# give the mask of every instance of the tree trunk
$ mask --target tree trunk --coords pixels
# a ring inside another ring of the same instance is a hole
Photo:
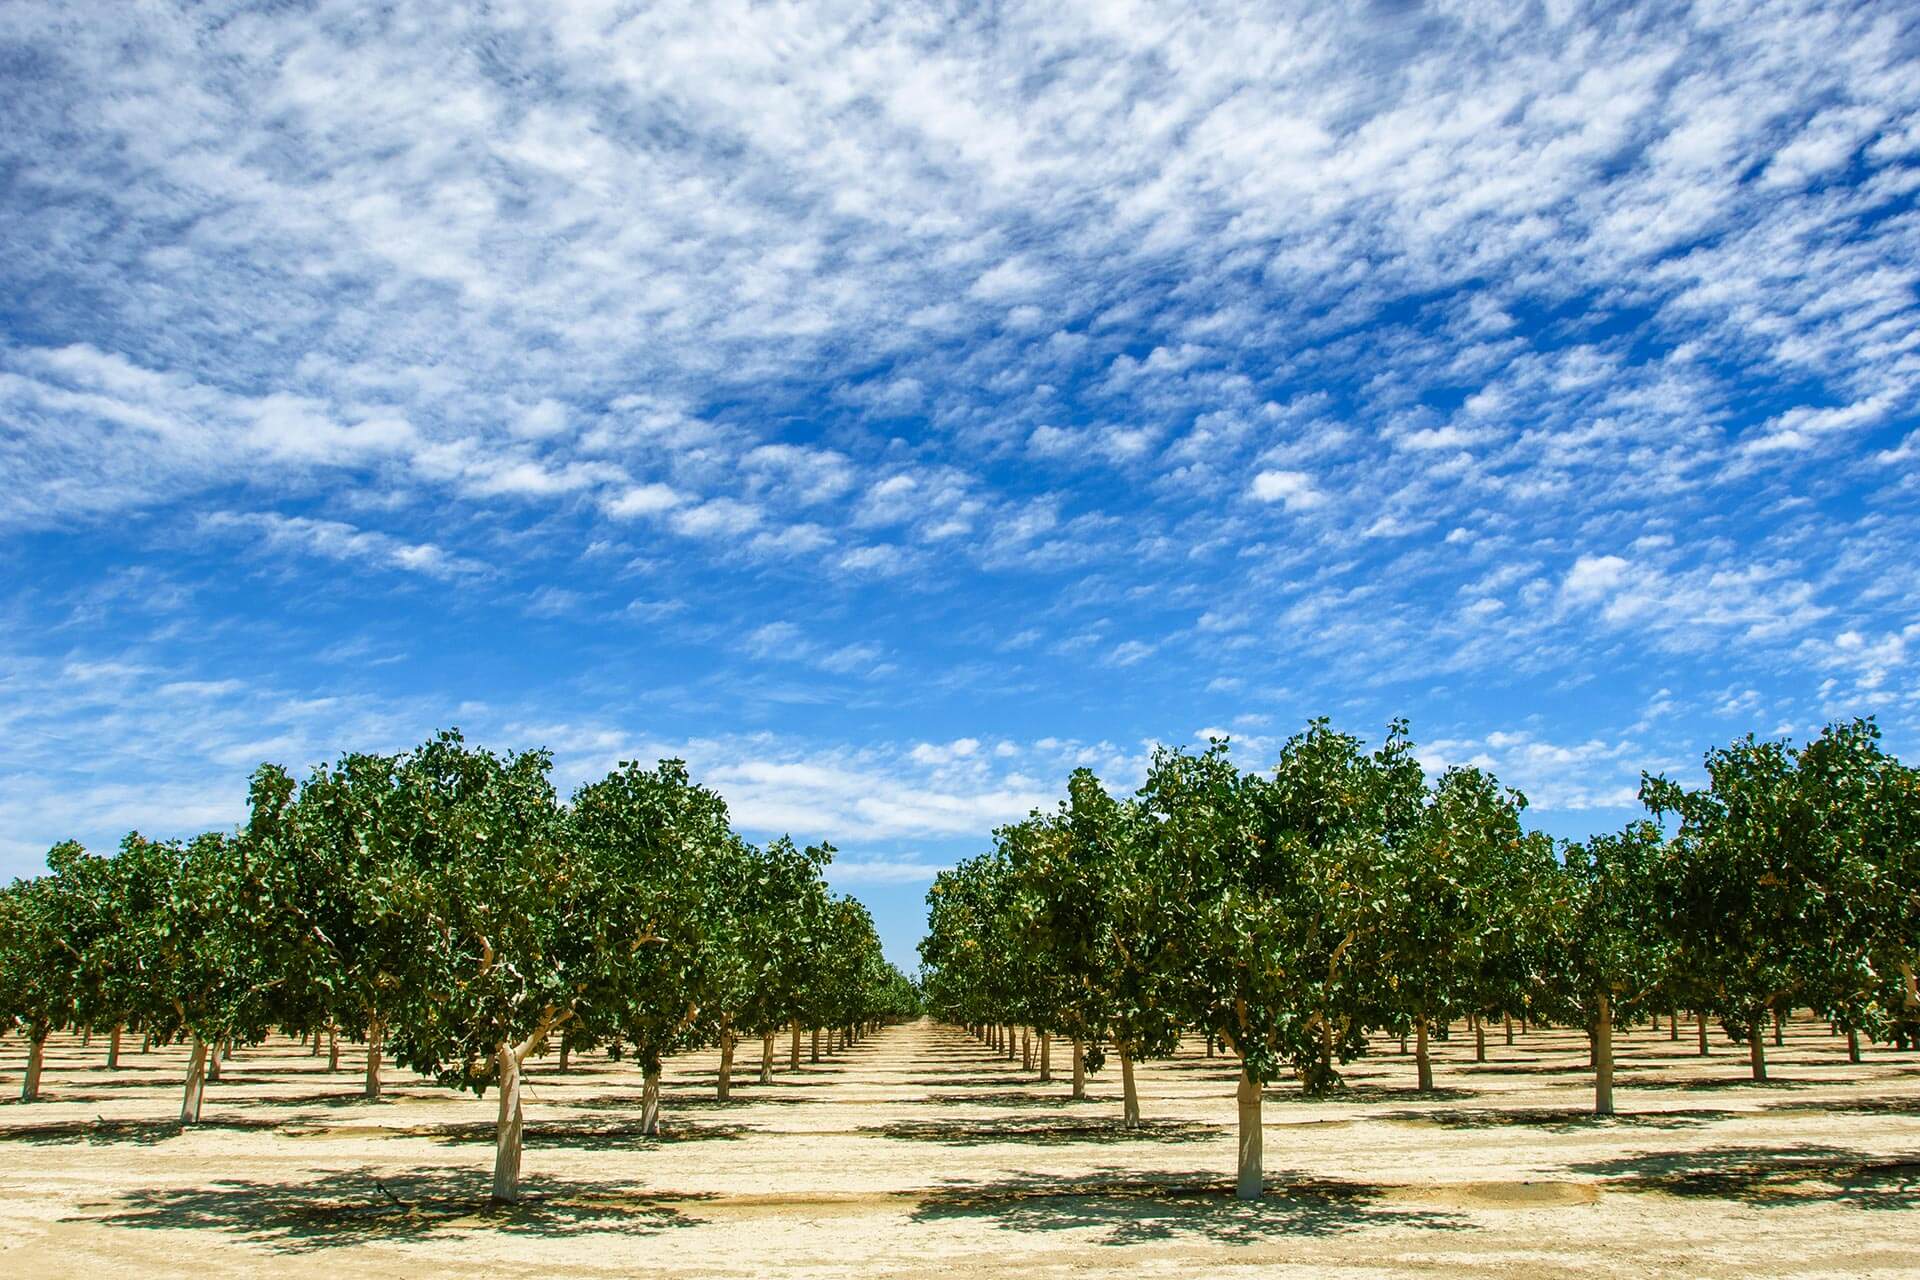
[[[1849,1027],[1846,1033],[1847,1037],[1848,1053],[1849,1062],[1857,1064],[1861,1061],[1861,1053],[1858,1029]]]
[[[1514,1025],[1512,1015],[1508,1013],[1504,1015],[1504,1022],[1505,1044],[1511,1047],[1514,1043]]]
[[[1136,1129],[1141,1127],[1141,1116],[1136,1086],[1133,1057],[1127,1049],[1123,1047],[1118,1049],[1122,1071],[1123,1093],[1123,1128]]]
[[[1784,1047],[1784,1035],[1785,1011],[1776,1007],[1773,1013],[1773,1042],[1776,1047]]]
[[[801,1063],[801,1027],[800,1022],[797,1018],[792,1020],[790,1028],[791,1038],[789,1060],[789,1071],[799,1071]]]
[[[1021,1047],[1021,1062],[1023,1071],[1030,1071],[1033,1065],[1032,1040],[1030,1028],[1022,1028],[1020,1035]]]
[[[657,1066],[643,1071],[643,1086],[641,1128],[644,1136],[657,1136],[659,1131],[660,1099],[660,1070]]]
[[[1215,1057],[1215,1049],[1214,1036],[1212,1032],[1208,1032],[1205,1037],[1205,1056],[1210,1059]]]
[[[1051,1083],[1052,1079],[1051,1056],[1051,1038],[1049,1032],[1042,1032],[1040,1038],[1040,1059],[1039,1074],[1041,1083]]]
[[[732,1068],[736,1038],[731,1026],[723,1026],[721,1032],[720,1063],[717,1081],[717,1100],[724,1102],[730,1099]]]
[[[515,1203],[520,1199],[518,1187],[523,1146],[523,1112],[521,1090],[521,1064],[512,1046],[504,1041],[497,1046],[496,1055],[499,1095],[496,1131],[496,1155],[491,1199],[497,1203]]]
[[[1751,1022],[1748,1036],[1752,1079],[1757,1082],[1763,1082],[1767,1080],[1764,1038],[1764,1018],[1756,1017]]]
[[[1241,1200],[1259,1200],[1263,1191],[1263,1135],[1261,1109],[1262,1099],[1260,1086],[1243,1065],[1237,1093],[1238,1141],[1236,1195]]]
[[[48,1034],[47,1030],[36,1028],[32,1033],[21,1094],[21,1102],[33,1102],[38,1100],[44,1061],[45,1044]]]
[[[315,1029],[312,1034],[311,1041],[309,1048],[309,1056],[314,1057],[319,1057],[321,1050],[321,1037],[318,1029]]]
[[[774,1032],[769,1031],[762,1034],[762,1052],[759,1082],[764,1085],[772,1083],[774,1042]]]
[[[558,1072],[564,1074],[568,1072],[570,1065],[570,1042],[563,1033],[558,1053]]]
[[[1677,1015],[1677,1010],[1670,1010],[1668,1019],[1669,1027],[1669,1041],[1678,1042],[1679,1037]]]
[[[1073,1061],[1072,1066],[1073,1071],[1071,1096],[1073,1100],[1085,1100],[1085,1061],[1084,1048],[1080,1039],[1076,1037],[1072,1042]]]
[[[1486,1063],[1486,1039],[1484,1022],[1477,1014],[1474,1019],[1474,1027],[1476,1039],[1475,1058],[1476,1063]]]
[[[382,1089],[381,1072],[383,1057],[383,1026],[380,1018],[376,1017],[369,1021],[365,1068],[364,1095],[369,1101],[380,1098]]]
[[[196,1035],[192,1039],[181,1113],[181,1125],[197,1124],[200,1118],[205,1089],[208,1052],[206,1043]]]
[[[111,1031],[107,1061],[106,1065],[109,1070],[117,1069],[120,1055],[124,1024],[116,1023]]]
[[[222,1056],[221,1051],[224,1042],[217,1041],[209,1048],[205,1078],[211,1082],[219,1082],[222,1077]]]
[[[140,1051],[143,1055],[148,1054],[151,1050],[152,1038],[152,1034],[150,1030],[144,1030],[143,1035],[142,1046]]]
[[[1696,1011],[1697,1035],[1697,1056],[1704,1057],[1710,1056],[1707,1016],[1704,1011]]]
[[[821,1059],[821,1029],[816,1027],[811,1030],[811,1044],[810,1061],[817,1064]]]
[[[1613,1090],[1612,1012],[1608,993],[1599,992],[1593,1040],[1595,1083],[1595,1114],[1602,1116],[1614,1115]]]
[[[1423,1015],[1416,1019],[1415,1033],[1417,1076],[1417,1087],[1420,1092],[1430,1092],[1434,1089],[1432,1066],[1429,1046],[1427,1018]]]

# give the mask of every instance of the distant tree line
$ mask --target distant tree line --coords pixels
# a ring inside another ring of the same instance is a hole
[[[624,765],[559,802],[545,751],[495,755],[448,731],[401,755],[350,754],[299,779],[275,764],[252,775],[246,823],[179,842],[129,834],[111,857],[65,842],[48,853],[48,874],[0,889],[0,1022],[27,1042],[23,1100],[38,1097],[46,1037],[57,1029],[106,1034],[116,1063],[124,1033],[190,1046],[180,1120],[199,1121],[206,1083],[226,1053],[278,1033],[328,1040],[337,1061],[339,1036],[365,1043],[365,1095],[378,1098],[388,1058],[451,1087],[499,1095],[493,1196],[518,1198],[524,1077],[531,1056],[597,1047],[637,1062],[643,1075],[642,1130],[656,1131],[663,1058],[713,1044],[720,1048],[719,1098],[728,1098],[736,1044],[759,1040],[761,1080],[769,1080],[780,1034],[797,1068],[803,1031],[847,1044],[882,1022],[917,1014],[918,989],[884,958],[870,915],[858,901],[830,894],[823,878],[831,846],[797,847],[785,837],[757,847],[734,832],[722,797],[692,780],[682,761]]]
[[[1340,1070],[1380,1035],[1413,1039],[1419,1090],[1434,1088],[1429,1042],[1464,1020],[1482,1059],[1489,1022],[1583,1027],[1591,1040],[1595,1112],[1614,1111],[1612,1034],[1625,1021],[1688,1015],[1707,1054],[1710,1022],[1747,1049],[1754,1079],[1766,1079],[1766,1030],[1793,1008],[1812,1008],[1846,1034],[1854,1061],[1862,1038],[1920,1047],[1914,964],[1920,945],[1920,773],[1886,753],[1871,719],[1835,724],[1801,747],[1749,737],[1707,754],[1703,788],[1644,775],[1639,795],[1651,815],[1617,832],[1561,845],[1522,824],[1525,797],[1476,767],[1452,768],[1430,783],[1400,722],[1375,751],[1320,720],[1286,743],[1271,772],[1242,772],[1219,739],[1202,752],[1159,750],[1135,796],[1115,799],[1087,769],[1074,772],[1059,806],[997,830],[991,850],[939,876],[930,892],[922,978],[929,1011],[1031,1060],[1048,1079],[1056,1040],[1069,1052],[1075,1097],[1110,1052],[1121,1062],[1124,1125],[1141,1123],[1133,1064],[1169,1053],[1187,1032],[1240,1058],[1238,1194],[1253,1199],[1262,1191],[1261,1087],[1290,1074],[1309,1095],[1340,1088]]]

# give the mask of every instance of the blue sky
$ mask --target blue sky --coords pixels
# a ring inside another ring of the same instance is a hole
[[[551,747],[565,788],[626,759],[679,755],[726,795],[742,828],[840,845],[834,883],[873,904],[894,959],[910,963],[929,876],[1091,765],[1118,789],[1136,783],[1150,749],[1228,731],[1249,767],[1315,714],[1373,738],[1404,714],[1430,766],[1475,761],[1529,794],[1537,823],[1568,837],[1621,822],[1642,769],[1690,772],[1706,745],[1870,712],[1908,756],[1920,727],[1920,306],[1920,24],[1908,5],[1350,5],[919,5],[343,4],[68,6],[15,1],[0,24],[0,873],[31,873],[51,842],[233,824],[252,765],[406,746],[449,724],[490,745]]]

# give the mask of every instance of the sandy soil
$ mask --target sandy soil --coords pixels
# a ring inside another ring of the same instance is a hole
[[[1920,1056],[1876,1048],[1856,1067],[1822,1024],[1798,1022],[1772,1056],[1773,1082],[1747,1083],[1744,1049],[1717,1042],[1712,1059],[1644,1029],[1622,1037],[1618,1119],[1594,1121],[1580,1037],[1535,1031],[1508,1048],[1496,1030],[1480,1066],[1464,1033],[1437,1048],[1437,1094],[1413,1093],[1413,1064],[1390,1044],[1351,1071],[1349,1094],[1309,1103],[1282,1086],[1267,1094],[1268,1199],[1253,1205],[1231,1199],[1234,1066],[1193,1046],[1139,1070],[1148,1130],[1119,1131],[1117,1062],[1095,1078],[1082,1104],[950,1029],[922,1024],[891,1028],[853,1049],[758,1086],[756,1046],[743,1046],[733,1103],[713,1100],[714,1053],[672,1060],[666,1076],[666,1134],[638,1136],[640,1079],[632,1067],[588,1056],[563,1077],[546,1058],[532,1080],[526,1167],[532,1203],[498,1211],[486,1205],[494,1103],[457,1096],[389,1067],[390,1098],[372,1105],[359,1098],[358,1049],[344,1053],[338,1075],[289,1042],[243,1051],[209,1090],[203,1126],[183,1133],[176,1123],[182,1051],[127,1052],[118,1072],[104,1070],[104,1040],[52,1044],[41,1103],[16,1103],[24,1045],[9,1036],[0,1054],[0,1276],[457,1275],[1020,1275],[1099,1273],[1347,1277],[1430,1273],[1511,1276],[1920,1276]]]

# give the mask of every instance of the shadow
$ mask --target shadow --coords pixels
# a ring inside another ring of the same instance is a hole
[[[1122,1143],[1178,1143],[1210,1140],[1226,1131],[1219,1126],[1183,1121],[1150,1121],[1133,1130],[1123,1128],[1117,1120],[1096,1122],[1009,1119],[1005,1121],[957,1120],[902,1121],[879,1126],[863,1126],[854,1132],[859,1135],[952,1145]]]
[[[1265,1197],[1255,1202],[1236,1199],[1231,1185],[1205,1172],[1178,1173],[1147,1181],[1118,1169],[1078,1178],[1016,1178],[991,1184],[931,1192],[911,1217],[914,1222],[985,1221],[1012,1231],[1106,1230],[1097,1243],[1110,1246],[1196,1238],[1227,1245],[1250,1245],[1287,1237],[1326,1236],[1379,1227],[1457,1230],[1471,1228],[1471,1220],[1452,1213],[1397,1208],[1381,1203],[1382,1190],[1374,1186],[1286,1174],[1269,1175]]]
[[[0,1126],[0,1142],[20,1142],[40,1145],[74,1144],[83,1143],[96,1146],[126,1145],[149,1146],[177,1137],[183,1132],[179,1121],[114,1120],[96,1119],[92,1120],[49,1121],[37,1124]],[[227,1125],[211,1122],[199,1127],[241,1129],[272,1128],[271,1124],[243,1121]]]
[[[392,1175],[359,1169],[306,1184],[227,1179],[202,1187],[133,1191],[111,1202],[83,1207],[107,1212],[65,1220],[137,1229],[190,1229],[228,1231],[285,1254],[386,1240],[407,1240],[439,1232],[480,1229],[495,1233],[551,1237],[608,1232],[641,1236],[696,1222],[670,1205],[618,1184],[532,1177],[523,1180],[524,1201],[514,1205],[493,1205],[488,1199],[489,1181],[482,1175],[419,1169]]]
[[[663,1116],[658,1134],[646,1136],[637,1117],[630,1123],[600,1123],[581,1121],[527,1121],[525,1128],[525,1144],[530,1149],[545,1147],[591,1150],[639,1149],[685,1142],[739,1140],[754,1131],[754,1126],[682,1121]],[[493,1145],[497,1136],[494,1122],[469,1123],[427,1126],[405,1132],[429,1137],[446,1145]]]
[[[1829,1146],[1805,1145],[1781,1148],[1735,1147],[1621,1157],[1568,1166],[1573,1170],[1605,1177],[1613,1189],[1664,1193],[1681,1197],[1732,1200],[1761,1207],[1778,1207],[1815,1202],[1846,1204],[1865,1210],[1905,1210],[1920,1208],[1920,1157],[1885,1157]]]
[[[1644,1112],[1597,1116],[1589,1109],[1474,1109],[1457,1108],[1426,1111],[1403,1111],[1382,1113],[1370,1118],[1401,1124],[1427,1124],[1449,1129],[1466,1130],[1507,1127],[1538,1128],[1558,1133],[1617,1128],[1671,1130],[1694,1128],[1739,1114],[1721,1109],[1706,1109],[1677,1112]]]
[[[1343,1083],[1317,1095],[1304,1094],[1296,1087],[1289,1088],[1282,1084],[1267,1085],[1263,1090],[1263,1100],[1270,1102],[1292,1104],[1327,1104],[1350,1103],[1373,1104],[1388,1102],[1431,1101],[1438,1102],[1461,1101],[1480,1096],[1479,1090],[1439,1087],[1423,1092],[1414,1087],[1392,1087],[1362,1083]]]
[[[1762,1081],[1756,1081],[1747,1076],[1702,1080],[1665,1081],[1658,1079],[1643,1079],[1635,1081],[1635,1088],[1669,1089],[1690,1092],[1709,1092],[1744,1089],[1784,1091],[1834,1085],[1835,1081],[1775,1077]]]
[[[1920,1097],[1884,1097],[1836,1099],[1823,1101],[1793,1100],[1763,1104],[1763,1111],[1778,1112],[1866,1115],[1920,1115]]]
[[[998,1093],[981,1093],[929,1094],[924,1101],[936,1105],[970,1105],[990,1107],[1063,1107],[1086,1104],[1089,1100],[1082,1100],[1077,1103],[1066,1092],[1043,1093],[1006,1091]]]

